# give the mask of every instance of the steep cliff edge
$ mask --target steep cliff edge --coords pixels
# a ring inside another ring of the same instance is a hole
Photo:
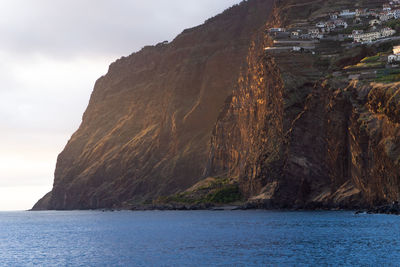
[[[183,32],[171,43],[150,47],[112,64],[107,75],[98,80],[81,125],[58,158],[53,190],[37,203],[33,209],[71,209],[155,207],[177,208],[198,207],[235,202],[246,207],[281,208],[351,208],[368,207],[400,200],[400,122],[399,105],[400,83],[386,84],[364,80],[349,79],[345,68],[357,63],[366,56],[374,55],[386,48],[379,45],[346,48],[336,41],[319,42],[314,53],[266,53],[264,48],[273,44],[272,38],[264,30],[272,27],[296,28],[315,23],[331,12],[355,6],[376,8],[382,1],[369,0],[349,1],[291,0],[281,1],[249,0],[210,20],[203,25]]]
[[[259,47],[266,47],[273,42],[266,35],[257,48],[250,50],[247,71],[239,81],[239,86],[216,125],[212,139],[208,176],[229,177],[238,182],[248,207],[279,208],[351,208],[368,207],[398,201],[400,196],[400,170],[399,159],[400,153],[398,100],[399,84],[388,85],[365,82],[351,82],[343,73],[334,78],[331,73],[343,69],[339,65],[348,60],[357,62],[375,49],[380,50],[379,45],[361,49],[346,49],[334,42],[321,42],[316,49],[318,55],[292,52],[267,54]],[[342,9],[351,3],[330,1],[283,1],[274,11],[275,19],[271,20],[267,27],[292,27],[296,24],[310,24],[329,11]],[[372,1],[360,1],[352,3],[357,6],[382,4]],[[353,54],[350,58],[338,59],[347,53]]]
[[[97,81],[81,125],[58,158],[53,189],[43,200],[38,202],[33,209],[81,209],[111,207],[128,207],[133,203],[143,203],[159,196],[172,194],[188,188],[203,177],[209,151],[209,142],[213,128],[222,107],[236,85],[241,68],[244,64],[251,41],[256,32],[263,29],[272,9],[273,0],[252,0],[233,7],[200,26],[186,30],[170,43],[147,47],[128,57],[122,58],[111,65],[107,74]]]

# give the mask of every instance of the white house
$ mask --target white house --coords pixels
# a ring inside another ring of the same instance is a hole
[[[325,24],[325,28],[327,31],[328,32],[329,32],[334,29],[336,28],[335,22],[334,21],[330,21]]]
[[[394,14],[391,12],[384,12],[386,13],[381,13],[379,17],[380,20],[384,22],[385,21],[387,21],[393,18],[394,18]]]
[[[321,34],[320,30],[317,28],[313,28],[315,29],[310,29],[308,30],[308,34],[309,34],[311,38],[316,39],[321,39],[323,38],[323,34]]]
[[[338,18],[338,13],[331,13],[330,15],[330,19],[334,20]]]
[[[344,27],[346,29],[348,26],[347,22],[341,19],[337,19],[339,20],[335,20],[334,23],[337,27]]]
[[[372,27],[373,26],[381,25],[382,22],[380,20],[374,19],[369,21],[369,25]]]
[[[301,47],[297,46],[293,46],[292,50],[295,52],[299,52],[303,49]]]
[[[393,54],[398,55],[400,55],[400,45],[396,46],[394,46],[393,49]]]
[[[296,39],[300,38],[299,37],[299,32],[295,31],[291,32],[291,38]]]
[[[399,19],[400,17],[400,9],[397,9],[392,11],[393,13],[393,15],[395,19]]]
[[[353,30],[352,33],[347,36],[349,38],[354,38],[354,36],[361,34],[365,31],[362,30]]]
[[[396,31],[388,27],[383,28],[380,32],[381,34],[382,39],[383,38],[388,37],[393,35],[397,32]]]
[[[381,33],[379,32],[368,32],[370,33],[365,33],[354,35],[353,38],[355,43],[371,43],[371,42],[376,40],[380,38],[381,37]]]
[[[357,9],[355,10],[356,14],[356,17],[366,17],[368,14],[368,10],[366,9]]]
[[[281,32],[285,32],[285,29],[283,28],[270,28],[269,31],[271,33]]]
[[[342,10],[340,14],[339,15],[339,16],[344,17],[353,17],[357,14],[356,13],[355,11],[351,11],[347,9],[348,10]]]
[[[383,11],[390,11],[391,9],[390,5],[388,4],[383,4]]]
[[[394,54],[388,56],[388,63],[391,64],[395,63],[400,62],[400,55],[392,55]]]

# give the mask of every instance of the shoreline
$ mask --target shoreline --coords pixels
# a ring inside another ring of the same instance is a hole
[[[206,208],[174,207],[176,208],[156,207],[151,207],[145,208],[141,207],[133,208],[111,208],[89,209],[73,209],[36,210],[25,210],[30,212],[51,211],[87,211],[110,212],[119,212],[124,211],[128,212],[143,211],[250,211],[254,210],[265,211],[288,212],[325,212],[333,211],[341,212],[345,211],[352,212],[356,215],[361,214],[379,214],[396,215],[400,215],[400,211],[398,210],[395,212],[392,211],[390,212],[385,209],[379,207],[372,209],[366,209],[344,208],[318,208],[314,209],[300,208],[264,208],[258,207],[250,208],[246,208],[239,206],[217,206]]]
[[[267,205],[267,203],[254,203],[248,202],[246,203],[236,203],[218,204],[212,203],[190,204],[177,203],[161,204],[155,204],[133,205],[122,207],[86,209],[61,209],[59,210],[55,209],[51,210],[31,209],[26,211],[99,211],[103,212],[126,211],[197,211],[195,210],[204,211],[235,211],[239,210],[243,211],[248,210],[259,210],[272,211],[291,212],[302,211],[306,212],[317,211],[347,211],[354,212],[355,215],[360,214],[377,214],[400,215],[400,205],[397,201],[390,204],[382,205],[371,207],[366,207],[354,206],[350,207],[340,206],[332,206],[314,205],[294,207],[279,207],[272,205]]]

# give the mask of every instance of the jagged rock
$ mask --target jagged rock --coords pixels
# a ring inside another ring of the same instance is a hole
[[[98,80],[81,125],[58,158],[53,190],[35,205],[34,209],[78,209],[101,208],[156,209],[202,209],[212,207],[215,203],[187,204],[170,197],[171,203],[157,203],[157,198],[190,192],[190,198],[195,196],[216,177],[228,180],[238,186],[246,203],[239,208],[298,209],[366,209],[373,206],[380,206],[370,212],[397,213],[398,207],[385,205],[400,198],[400,119],[398,111],[400,84],[364,84],[337,80],[340,74],[330,75],[334,69],[310,53],[282,53],[274,56],[265,54],[264,47],[273,42],[265,32],[265,27],[281,27],[309,20],[311,16],[320,16],[321,10],[339,9],[347,2],[298,0],[276,1],[272,11],[273,0],[249,0],[210,20],[203,25],[183,32],[171,43],[146,48],[111,65],[108,74]],[[332,53],[341,53],[341,46],[335,46]],[[336,67],[352,60],[340,59]],[[356,57],[366,53],[363,49]]]
[[[58,158],[55,174],[54,186],[48,202],[39,202],[33,209],[84,209],[123,206],[122,202],[141,203],[165,195],[173,194],[186,189],[203,178],[208,156],[210,136],[221,109],[235,87],[241,69],[244,64],[251,41],[257,31],[262,31],[272,9],[273,0],[254,0],[240,4],[209,20],[203,25],[184,31],[170,43],[151,47],[146,47],[139,52],[118,60],[110,66],[108,73],[97,81],[87,109],[84,114],[82,123]]]

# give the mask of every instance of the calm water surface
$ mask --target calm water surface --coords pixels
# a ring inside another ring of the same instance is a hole
[[[355,215],[351,212],[282,212],[260,211],[181,211],[113,212],[81,211],[77,212],[0,212],[0,265],[15,266],[37,265],[46,266],[208,266],[282,266],[335,265],[400,266],[400,217],[383,215]]]

